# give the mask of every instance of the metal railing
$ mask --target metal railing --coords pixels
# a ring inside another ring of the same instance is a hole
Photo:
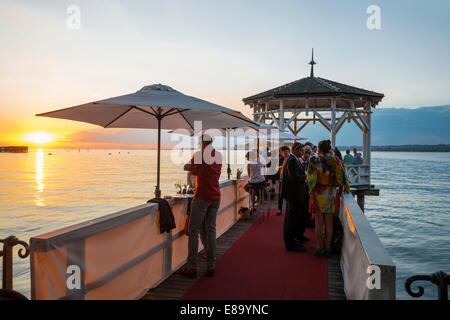
[[[450,282],[450,278],[444,271],[440,271],[433,274],[427,275],[415,275],[409,278],[405,282],[405,288],[408,294],[416,298],[421,297],[424,293],[424,287],[418,286],[417,291],[413,291],[411,288],[412,283],[416,281],[428,281],[434,284],[438,287],[438,300],[448,300],[448,286]]]
[[[4,239],[0,239],[0,243],[2,243],[4,247],[0,251],[0,256],[2,259],[2,288],[0,294],[0,300],[5,300],[26,299],[23,295],[13,290],[13,248],[17,245],[24,246],[18,252],[18,256],[23,259],[28,257],[30,253],[30,249],[28,244],[24,241],[20,240],[16,237],[12,235]]]

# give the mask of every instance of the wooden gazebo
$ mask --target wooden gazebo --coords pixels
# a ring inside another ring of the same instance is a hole
[[[351,86],[319,77],[314,76],[315,59],[312,55],[310,76],[286,84],[243,99],[243,102],[253,110],[254,120],[274,125],[281,130],[289,130],[296,136],[310,123],[314,124],[319,123],[325,127],[330,133],[330,139],[334,148],[336,144],[336,136],[346,121],[355,123],[360,129],[362,133],[363,151],[363,164],[348,166],[347,171],[352,186],[361,189],[370,189],[370,152],[371,130],[371,113],[384,96],[383,94]]]

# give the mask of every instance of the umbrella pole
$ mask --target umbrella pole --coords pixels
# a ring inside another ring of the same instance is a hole
[[[155,197],[157,198],[161,198],[160,181],[160,159],[161,139],[161,123],[162,117],[158,116],[160,117],[157,117],[158,125],[158,129],[157,148],[157,184],[155,190]]]
[[[260,144],[259,135],[257,138],[257,161],[259,161],[259,154]]]

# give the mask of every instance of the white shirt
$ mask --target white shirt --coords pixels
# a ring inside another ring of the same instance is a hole
[[[254,162],[256,163],[249,163],[249,169],[250,173],[249,182],[252,183],[259,183],[265,181],[265,178],[263,174],[264,170],[264,165],[259,162]]]

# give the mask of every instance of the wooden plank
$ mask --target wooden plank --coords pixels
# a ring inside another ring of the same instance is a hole
[[[381,190],[377,189],[369,188],[371,189],[361,189],[351,190],[351,193],[354,195],[358,195],[365,196],[363,195],[372,196],[379,196]]]
[[[344,289],[344,285],[340,265],[340,255],[333,255],[328,258],[328,300],[346,300]]]

